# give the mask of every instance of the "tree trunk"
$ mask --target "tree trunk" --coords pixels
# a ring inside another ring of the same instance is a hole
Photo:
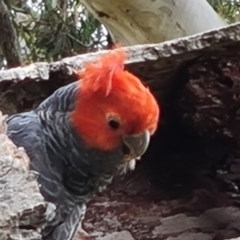
[[[117,239],[132,240],[182,240],[192,240],[233,239],[240,236],[239,224],[240,220],[240,127],[240,106],[239,102],[240,90],[240,67],[239,63],[240,51],[240,23],[222,29],[157,44],[138,45],[125,48],[129,55],[125,67],[146,82],[156,96],[162,109],[162,119],[157,133],[152,140],[149,149],[135,171],[123,179],[117,179],[110,188],[90,201],[84,225],[85,229],[94,236],[92,239],[103,240]],[[52,63],[37,63],[24,67],[0,71],[0,109],[6,113],[13,113],[31,109],[60,86],[76,80],[75,72],[81,69],[84,63],[108,51],[97,52],[68,58]],[[36,211],[37,206],[45,212],[45,203],[39,195],[35,179],[28,178],[28,171],[14,170],[25,166],[25,160],[19,160],[19,152],[13,147],[14,151],[5,153],[7,137],[0,133],[0,166],[1,178],[0,185],[4,191],[0,203],[0,209],[4,218],[0,223],[0,233],[13,234],[11,238],[0,239],[17,239],[16,234],[20,232],[23,240],[33,240],[39,237],[24,236],[22,232],[31,231],[37,234],[35,226],[41,224],[37,221],[42,215],[42,211]],[[2,166],[9,165],[16,159],[13,172]],[[15,218],[28,213],[27,222]],[[23,205],[20,197],[26,197]]]
[[[226,24],[213,9],[206,0],[134,0],[130,1],[126,0],[117,1],[113,0],[81,0],[88,10],[101,22],[107,27],[115,41],[121,44],[129,45],[149,43],[156,43],[201,32],[220,27],[225,26]]]
[[[0,46],[3,53],[3,54],[6,58],[8,68],[20,66],[22,63],[21,55],[20,50],[17,33],[12,22],[12,20],[10,15],[9,10],[3,0],[0,0],[0,30],[1,28]]]
[[[0,190],[0,240],[28,239],[31,240],[41,240],[41,235],[39,232],[44,223],[44,215],[47,205],[40,193],[37,181],[37,177],[36,173],[29,171],[29,160],[23,149],[18,149],[6,135],[6,126],[4,118],[0,111]]]

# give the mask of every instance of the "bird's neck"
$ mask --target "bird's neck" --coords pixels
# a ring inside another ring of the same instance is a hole
[[[70,119],[71,114],[74,109],[76,100],[76,94],[78,94],[79,87],[75,82],[57,90],[50,98],[45,100],[36,110],[36,112],[39,116],[45,135],[45,142],[47,150],[52,167],[55,172],[60,173],[61,179],[57,179],[57,181],[61,181],[69,191],[77,195],[81,195],[88,194],[94,191],[101,185],[108,183],[114,174],[120,163],[121,165],[122,153],[119,149],[111,152],[106,152],[94,149],[86,149],[84,142],[71,124]]]
[[[61,172],[62,179],[61,180],[67,190],[77,196],[84,196],[89,195],[111,182],[113,176],[117,170],[122,158],[121,151],[116,150],[112,152],[106,152],[94,149],[90,149],[86,148],[84,143],[77,133],[72,127],[68,120],[67,116],[61,118],[63,122],[60,124],[54,123],[56,124],[49,123],[49,126],[45,126],[46,145],[48,154],[52,164],[53,168],[56,168],[56,172]],[[60,126],[65,126],[62,130]],[[56,126],[54,130],[52,126]]]

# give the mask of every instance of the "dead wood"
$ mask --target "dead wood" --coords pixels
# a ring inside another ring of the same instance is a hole
[[[44,223],[43,221],[46,208],[46,204],[39,191],[37,180],[37,174],[29,170],[29,161],[28,157],[23,149],[18,149],[6,135],[6,125],[4,119],[6,118],[0,113],[0,239],[2,240],[29,239],[33,240],[41,239],[41,236],[39,232]]]
[[[239,124],[240,110],[239,102],[240,84],[239,56],[240,52],[240,23],[228,27],[184,38],[177,39],[159,44],[138,45],[126,48],[129,54],[127,62],[127,68],[142,78],[150,87],[156,95],[162,108],[163,120],[148,152],[135,173],[113,184],[109,190],[93,199],[89,204],[89,208],[85,222],[85,228],[100,240],[112,239],[139,240],[151,239],[155,240],[232,239],[240,236],[239,222],[240,218],[239,200],[240,174],[239,156],[240,132]],[[5,113],[13,113],[28,110],[35,106],[59,87],[77,79],[75,72],[82,68],[84,62],[93,59],[104,52],[86,54],[68,58],[52,63],[37,63],[24,67],[12,69],[0,72],[0,109]],[[37,205],[45,206],[37,199]],[[12,194],[10,198],[12,205],[14,199]],[[6,179],[11,180],[11,176],[7,174]],[[28,184],[32,184],[30,178]]]

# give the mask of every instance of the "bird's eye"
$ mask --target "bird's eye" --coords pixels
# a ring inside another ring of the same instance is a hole
[[[108,119],[108,124],[111,128],[115,130],[119,129],[120,125],[120,121],[117,119],[111,117],[111,118]]]

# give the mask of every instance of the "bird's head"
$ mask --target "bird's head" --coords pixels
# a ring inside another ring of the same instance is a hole
[[[87,147],[107,151],[112,151],[120,148],[127,159],[140,158],[146,150],[149,144],[150,137],[156,130],[159,118],[159,107],[154,97],[148,88],[135,76],[124,69],[124,64],[126,53],[120,49],[116,49],[101,57],[95,62],[86,63],[83,70],[79,74],[80,89],[77,98],[75,109],[71,115],[71,119],[78,132],[85,143]]]

